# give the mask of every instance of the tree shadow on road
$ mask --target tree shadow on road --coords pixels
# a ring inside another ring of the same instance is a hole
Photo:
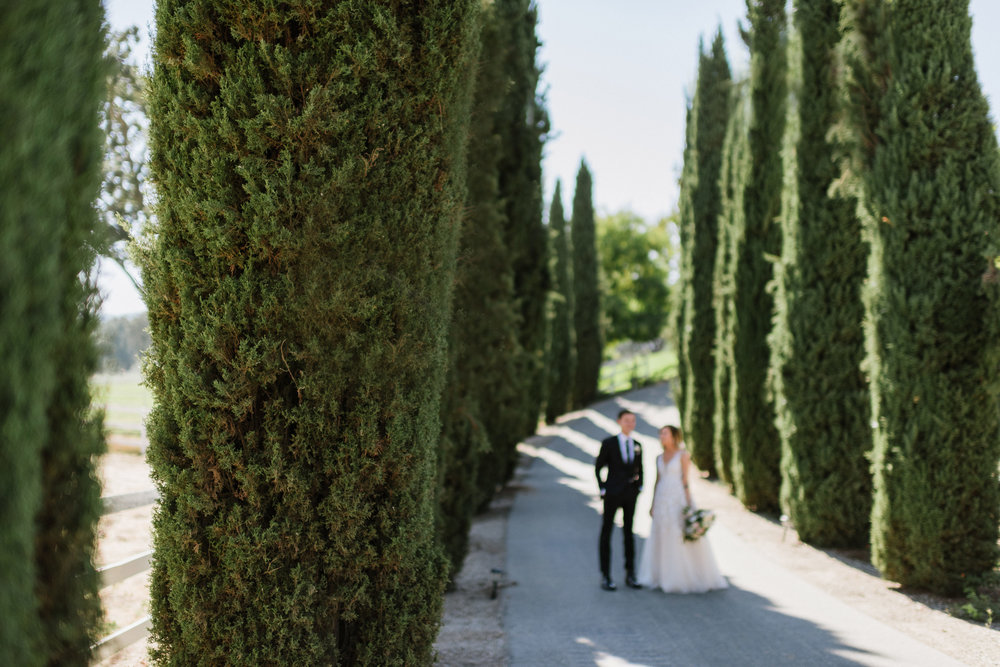
[[[517,585],[509,589],[504,621],[512,665],[777,665],[786,664],[835,665],[871,664],[887,659],[844,644],[831,630],[781,611],[775,601],[754,592],[736,587],[701,595],[675,595],[623,587],[613,593],[600,590],[597,551],[601,511],[593,465],[599,441],[613,432],[619,399],[596,405],[584,414],[573,415],[520,446],[522,461],[514,483],[519,487],[507,534],[507,576]],[[648,534],[648,510],[653,478],[647,467],[647,484],[636,511],[637,554],[642,554],[643,536]],[[647,420],[639,413],[647,466],[659,451],[653,421],[665,418],[663,409]],[[623,573],[621,530],[617,527],[612,538],[612,566],[616,579]]]

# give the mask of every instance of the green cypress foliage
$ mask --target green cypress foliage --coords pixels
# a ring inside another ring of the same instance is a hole
[[[296,6],[267,2],[225,3],[214,0],[163,0],[158,4],[154,70],[150,87],[152,171],[158,190],[157,224],[145,241],[143,269],[152,341],[145,373],[157,399],[149,421],[150,459],[161,498],[154,519],[155,557],[151,587],[155,660],[172,664],[414,664],[430,662],[448,567],[434,534],[434,485],[457,232],[465,197],[464,150],[479,11],[475,0],[398,5],[346,1]]]
[[[825,546],[862,546],[867,544],[871,503],[871,478],[866,453],[871,449],[870,402],[867,384],[860,367],[864,352],[861,291],[868,251],[862,240],[855,200],[830,191],[840,175],[829,136],[841,103],[833,64],[839,38],[840,4],[834,0],[796,1],[794,19],[796,28],[789,49],[790,82],[796,103],[788,117],[786,140],[785,188],[782,216],[782,255],[775,269],[775,320],[770,340],[777,424],[781,441],[781,504],[803,540]]]
[[[748,124],[749,102],[747,81],[739,81],[732,86],[729,100],[730,112],[724,141],[720,180],[721,211],[718,220],[718,241],[713,279],[713,290],[715,317],[715,339],[713,393],[714,398],[713,441],[715,469],[720,479],[727,484],[733,485],[732,458],[733,424],[732,389],[735,325],[734,296],[734,254],[744,232],[743,213],[744,186],[749,168],[749,147]]]
[[[785,122],[786,94],[786,22],[784,0],[748,0],[750,63],[749,169],[743,195],[743,233],[738,237],[733,256],[734,315],[733,366],[731,379],[732,441],[732,474],[736,495],[746,506],[763,510],[778,508],[780,481],[780,446],[774,420],[774,407],[766,389],[770,353],[767,341],[772,322],[773,299],[766,289],[772,278],[772,259],[781,252],[779,219],[783,176],[780,150]]]
[[[93,255],[89,244],[97,227],[93,206],[100,184],[100,138],[97,113],[103,93],[101,9],[97,3],[38,0],[14,4],[0,13],[0,30],[6,37],[0,51],[0,82],[6,95],[0,106],[0,245],[0,551],[0,663],[12,665],[87,664],[101,614],[97,592],[99,581],[92,563],[100,491],[92,466],[103,445],[99,415],[89,415],[89,376],[96,366],[96,352],[89,336],[95,319],[92,284],[80,278],[92,267]]]
[[[672,294],[675,335],[678,365],[678,374],[675,387],[682,424],[687,429],[689,416],[685,408],[692,399],[692,379],[688,361],[689,329],[691,324],[689,290],[692,280],[694,207],[693,196],[698,184],[695,126],[692,101],[686,108],[685,143],[681,176],[679,181],[678,218],[679,247],[678,260],[679,275],[678,286]]]
[[[449,369],[442,400],[442,440],[439,467],[439,533],[455,572],[459,569],[467,550],[468,530],[475,510],[491,500],[495,488],[505,480],[506,471],[514,469],[520,401],[516,379],[518,358],[521,352],[517,338],[518,313],[513,294],[513,271],[504,241],[505,215],[498,188],[498,169],[501,145],[496,123],[497,113],[504,96],[503,54],[508,47],[507,33],[493,5],[486,5],[482,14],[481,47],[471,118],[467,163],[468,194],[457,261],[451,332]]]
[[[557,180],[550,207],[549,220],[553,290],[550,336],[548,385],[546,408],[546,419],[549,424],[555,422],[556,418],[571,408],[573,381],[575,373],[575,340],[573,324],[573,291],[570,242],[562,204],[561,185]]]
[[[884,576],[907,585],[947,593],[960,591],[967,576],[991,570],[997,561],[1000,437],[996,365],[1000,345],[994,264],[1000,220],[998,146],[977,78],[970,41],[971,22],[966,1],[933,3],[898,0],[891,2],[847,2],[850,123],[855,140],[851,173],[859,182],[859,213],[870,247],[867,282],[862,292],[866,311],[866,369],[870,375],[874,429],[872,559]]]
[[[694,187],[690,188],[690,221],[687,235],[690,251],[686,264],[686,280],[680,285],[684,292],[684,343],[683,354],[688,375],[687,386],[681,406],[687,444],[690,448],[693,462],[701,469],[715,475],[713,438],[714,432],[714,364],[715,314],[713,299],[713,278],[718,241],[718,219],[721,207],[720,174],[723,147],[730,106],[731,75],[725,52],[721,28],[713,41],[710,55],[701,50],[697,85],[689,122],[694,128]]]
[[[600,324],[601,311],[596,240],[596,226],[592,198],[592,181],[590,172],[585,162],[581,161],[577,176],[571,218],[571,231],[573,262],[572,267],[574,287],[574,308],[573,312],[577,362],[574,383],[573,404],[577,407],[584,407],[597,397],[599,376],[603,352],[603,339]]]
[[[534,432],[545,402],[546,376],[546,304],[550,285],[547,230],[543,222],[543,208],[541,163],[544,138],[549,128],[548,116],[537,89],[540,72],[536,59],[539,42],[536,35],[537,11],[533,0],[494,0],[499,19],[506,27],[509,44],[505,59],[506,94],[498,115],[498,128],[502,144],[499,178],[500,196],[506,207],[507,229],[506,242],[514,270],[516,298],[520,306],[520,345],[523,350],[522,367],[518,374],[522,404],[522,422],[516,430],[518,439]],[[512,469],[504,471],[504,481],[513,473]]]

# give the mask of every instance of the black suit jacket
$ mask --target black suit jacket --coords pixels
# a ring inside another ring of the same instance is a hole
[[[595,471],[600,489],[607,494],[617,495],[627,492],[638,494],[643,484],[642,452],[641,444],[632,436],[634,454],[632,464],[626,464],[623,460],[618,435],[603,439],[595,465]],[[608,467],[607,480],[601,480],[601,469]]]

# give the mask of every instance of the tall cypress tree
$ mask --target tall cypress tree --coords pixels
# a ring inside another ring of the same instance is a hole
[[[592,178],[585,161],[581,161],[577,176],[571,216],[572,263],[574,303],[573,317],[576,342],[576,371],[574,379],[573,403],[577,407],[583,407],[597,398],[599,377],[603,351],[603,338],[600,325],[600,315],[601,311],[596,240],[596,226],[592,198]]]
[[[97,124],[103,82],[101,8],[94,2],[37,0],[15,4],[0,13],[0,29],[6,37],[0,51],[0,81],[6,96],[0,108],[0,247],[0,469],[0,663],[14,665],[87,664],[101,615],[93,553],[100,492],[94,471],[95,458],[104,448],[99,415],[89,415],[89,377],[96,367],[96,354],[90,335],[96,317],[93,285],[86,279],[94,258],[90,244],[97,228],[93,206],[100,184],[100,136]]]
[[[866,454],[871,448],[869,388],[859,365],[864,355],[863,310],[860,294],[867,256],[855,210],[856,200],[830,191],[840,175],[829,136],[840,106],[834,63],[839,38],[840,4],[835,0],[796,1],[794,16],[796,29],[789,47],[790,82],[796,103],[786,129],[785,189],[782,214],[782,255],[775,269],[775,321],[770,340],[778,432],[781,439],[781,508],[791,517],[802,540],[826,546],[862,546],[867,543],[871,502],[871,478]]]
[[[499,199],[498,178],[501,144],[496,117],[504,95],[504,54],[509,47],[508,32],[491,3],[482,12],[481,48],[471,116],[467,164],[468,192],[457,261],[452,323],[449,337],[450,359],[442,400],[442,434],[439,467],[439,533],[455,572],[459,569],[467,550],[469,526],[476,509],[492,500],[494,489],[505,480],[505,472],[514,467],[520,419],[517,377],[520,346],[517,336],[518,311],[513,292],[513,270],[504,240],[505,219],[503,202]]]
[[[429,662],[448,568],[434,535],[435,464],[457,233],[465,197],[464,152],[479,5],[474,0],[401,5],[343,2],[291,7],[270,2],[226,3],[213,0],[164,0],[157,5],[156,56],[150,91],[152,170],[159,195],[156,225],[147,241],[143,268],[152,341],[145,371],[157,401],[149,419],[150,459],[161,498],[154,519],[156,553],[151,586],[155,659],[172,663],[412,664]]]
[[[977,79],[970,40],[971,23],[966,0],[932,3],[898,0],[891,2],[847,2],[846,25],[850,30],[848,87],[854,144],[853,175],[859,180],[859,214],[870,245],[867,282],[863,291],[866,314],[866,370],[870,373],[874,430],[872,538],[872,560],[886,577],[908,585],[949,593],[960,591],[967,576],[991,570],[997,561],[1000,437],[996,365],[999,343],[995,263],[1000,222],[1000,159],[987,105]]]
[[[686,279],[683,283],[684,346],[682,351],[688,375],[687,386],[681,406],[686,438],[694,462],[700,469],[715,475],[714,446],[714,361],[715,315],[713,299],[713,278],[718,241],[718,218],[721,210],[720,179],[723,146],[730,107],[729,102],[731,75],[725,52],[723,36],[719,28],[709,54],[700,49],[698,80],[689,123],[693,126],[695,179],[690,192],[690,214]]]
[[[743,233],[737,240],[733,256],[734,317],[733,360],[730,408],[733,414],[732,473],[736,495],[746,506],[761,509],[776,509],[779,503],[780,475],[779,468],[780,446],[774,420],[774,407],[766,389],[770,353],[767,342],[772,320],[773,299],[766,288],[772,277],[772,260],[781,250],[779,221],[783,176],[780,149],[785,123],[786,93],[786,22],[784,0],[747,0],[751,70],[750,74],[749,165],[743,198]]]
[[[532,0],[493,0],[500,20],[507,28],[510,45],[505,58],[506,94],[498,115],[498,128],[502,141],[499,177],[500,195],[506,206],[507,229],[506,242],[514,269],[516,298],[520,305],[521,318],[519,340],[523,352],[522,367],[518,376],[522,401],[522,420],[517,437],[523,437],[535,431],[545,401],[546,375],[546,302],[550,284],[547,253],[548,243],[542,212],[541,162],[544,138],[549,128],[548,116],[538,89],[540,70],[537,61],[538,38],[536,34],[537,10]],[[514,472],[511,468],[505,472],[505,481]]]
[[[693,101],[686,106],[685,143],[679,189],[677,220],[679,237],[678,265],[679,273],[678,287],[672,294],[674,324],[678,365],[678,374],[675,388],[682,424],[687,429],[689,416],[685,408],[692,399],[692,381],[688,358],[691,318],[689,314],[691,293],[688,288],[692,283],[694,207],[693,200],[698,181],[695,128]]]
[[[747,81],[739,81],[732,86],[729,100],[730,112],[724,141],[720,180],[721,207],[718,219],[718,240],[713,277],[713,292],[715,317],[713,394],[714,398],[713,439],[714,461],[718,476],[725,483],[733,485],[732,456],[733,426],[732,385],[735,326],[734,295],[734,254],[744,233],[743,212],[744,185],[749,171],[749,145],[748,126],[749,102]]]
[[[562,204],[561,185],[557,180],[550,207],[549,222],[552,261],[551,266],[553,301],[551,313],[548,384],[546,408],[546,419],[550,424],[571,407],[573,383],[575,372],[575,340],[573,322],[573,291],[570,242]]]

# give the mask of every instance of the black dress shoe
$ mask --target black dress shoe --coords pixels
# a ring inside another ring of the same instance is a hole
[[[616,584],[613,582],[609,576],[603,576],[601,584],[601,589],[609,591],[615,591],[617,588]]]
[[[641,589],[642,585],[638,583],[634,576],[630,574],[626,578],[626,585],[631,588],[636,589]]]

